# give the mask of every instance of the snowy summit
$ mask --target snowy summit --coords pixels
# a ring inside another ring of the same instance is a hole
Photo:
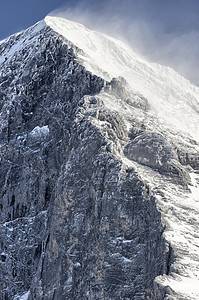
[[[35,25],[0,42],[0,109],[0,139],[2,171],[0,183],[0,232],[0,264],[2,271],[0,278],[0,299],[52,299],[108,299],[113,300],[126,299],[147,300],[158,299],[199,299],[199,134],[199,89],[170,68],[149,62],[135,53],[131,48],[120,41],[99,32],[90,30],[82,25],[59,17],[48,16]]]

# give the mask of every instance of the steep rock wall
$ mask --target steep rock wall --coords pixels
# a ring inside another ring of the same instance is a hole
[[[153,287],[153,280],[158,275],[169,272],[171,251],[163,237],[164,228],[161,223],[161,216],[156,207],[155,199],[149,188],[139,177],[133,168],[129,168],[121,159],[124,146],[128,141],[128,132],[118,113],[113,113],[105,108],[102,101],[93,96],[111,84],[88,72],[77,60],[75,54],[78,50],[46,26],[29,45],[17,52],[10,61],[5,60],[0,80],[1,90],[1,114],[0,135],[1,139],[0,218],[0,298],[5,299],[19,299],[21,295],[30,289],[29,299],[162,299],[165,292]],[[14,36],[8,43],[16,43]]]

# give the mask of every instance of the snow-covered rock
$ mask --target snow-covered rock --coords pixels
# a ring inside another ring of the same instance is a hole
[[[82,299],[198,299],[199,265],[198,213],[199,193],[199,89],[168,67],[149,63],[120,41],[86,28],[82,25],[62,18],[48,16],[42,21],[22,32],[12,36],[0,43],[0,146],[1,150],[0,205],[0,298],[8,299]]]

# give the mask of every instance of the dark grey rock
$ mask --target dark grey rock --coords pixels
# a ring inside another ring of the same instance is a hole
[[[131,134],[132,140],[127,144],[129,134],[120,113],[108,110],[98,96],[102,89],[145,111],[149,108],[146,99],[133,95],[134,100],[129,100],[129,95],[123,87],[126,83],[121,79],[114,79],[109,83],[87,71],[76,59],[76,54],[79,50],[45,26],[37,35],[30,29],[21,34],[12,37],[0,45],[0,53],[6,53],[13,43],[28,37],[29,45],[16,52],[10,61],[5,60],[2,68],[0,80],[1,115],[0,132],[1,163],[0,190],[0,298],[4,300],[17,299],[30,289],[29,300],[93,299],[162,299],[166,294],[165,289],[154,284],[154,278],[161,274],[168,274],[173,258],[173,254],[163,236],[164,230],[161,219],[161,215],[156,206],[156,200],[146,183],[141,180],[134,169],[126,166],[118,154],[123,155],[123,144],[125,154],[128,158],[153,168],[173,173],[180,172],[179,164],[175,164],[175,153],[159,134],[142,132],[143,128]],[[102,122],[103,126],[97,126],[97,122]]]

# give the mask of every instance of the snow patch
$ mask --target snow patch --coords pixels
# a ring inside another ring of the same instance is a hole
[[[190,173],[190,174],[192,185],[189,186],[189,187],[191,191],[191,196],[194,201],[198,202],[198,206],[197,207],[199,211],[199,181],[198,174],[194,173]]]
[[[41,126],[43,127],[37,126],[31,131],[30,135],[33,137],[40,137],[47,136],[49,133],[49,129],[48,125],[44,126]]]
[[[28,292],[27,292],[20,297],[19,300],[28,300],[28,299],[30,292],[29,290]]]

